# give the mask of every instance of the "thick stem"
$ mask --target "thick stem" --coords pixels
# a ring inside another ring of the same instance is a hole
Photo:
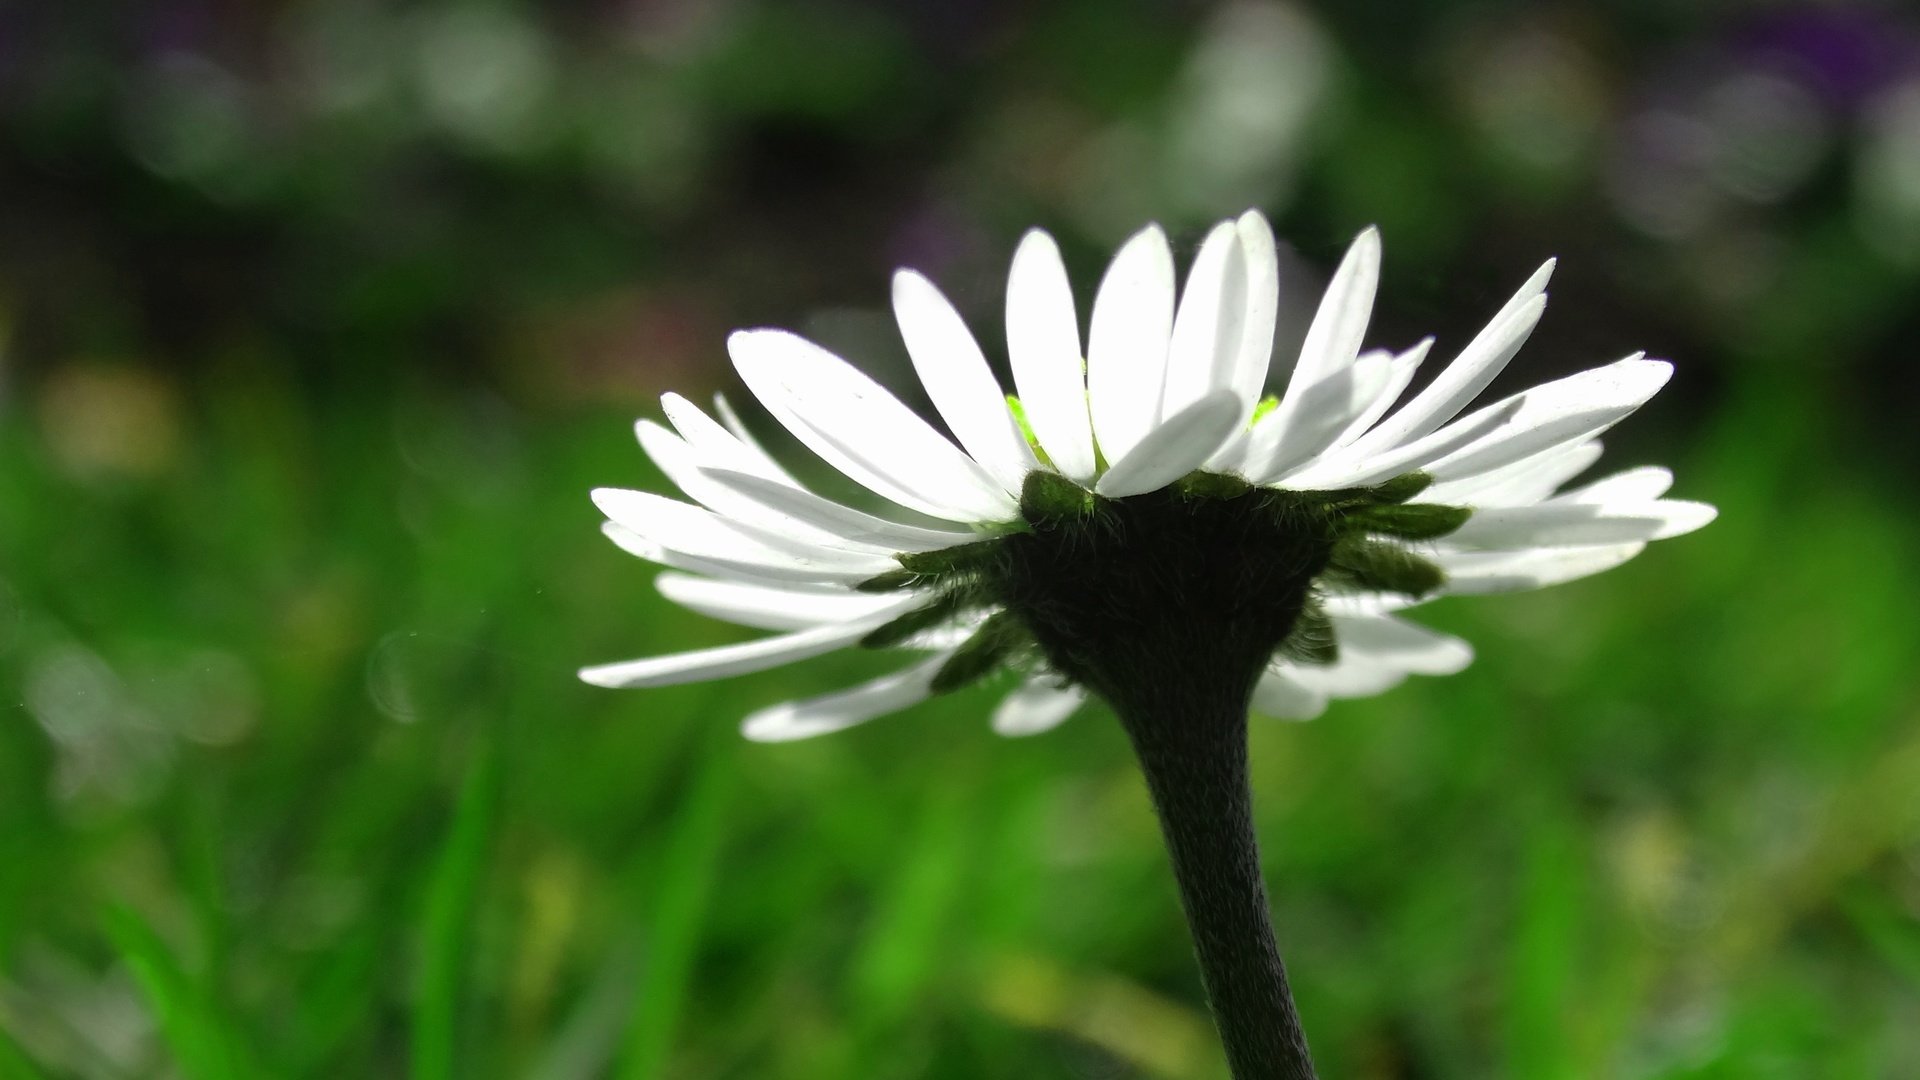
[[[1160,820],[1211,1007],[1235,1080],[1313,1080],[1315,1075],[1273,930],[1252,821],[1245,694],[1233,694],[1230,679],[1206,689],[1181,679],[1190,694],[1162,691],[1115,703],[1134,746]]]

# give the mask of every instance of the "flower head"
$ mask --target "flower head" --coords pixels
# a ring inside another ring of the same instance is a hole
[[[644,686],[739,675],[857,644],[926,654],[906,668],[845,691],[762,710],[745,721],[749,737],[786,740],[841,729],[1009,667],[1023,676],[993,715],[997,731],[1024,735],[1059,724],[1092,692],[1112,699],[1136,692],[1128,672],[1190,654],[1248,684],[1254,711],[1284,717],[1316,716],[1330,699],[1383,692],[1411,674],[1452,674],[1472,660],[1467,644],[1401,618],[1397,612],[1440,595],[1532,589],[1596,573],[1713,519],[1711,506],[1662,498],[1671,474],[1648,466],[1562,491],[1601,454],[1597,436],[1658,392],[1671,366],[1636,355],[1467,411],[1525,341],[1542,314],[1551,261],[1534,274],[1464,349],[1416,394],[1406,395],[1433,339],[1399,352],[1362,349],[1379,272],[1380,240],[1370,228],[1347,251],[1309,326],[1283,396],[1264,398],[1280,288],[1272,233],[1252,211],[1210,230],[1177,294],[1173,253],[1158,227],[1142,229],[1117,252],[1095,295],[1086,347],[1060,252],[1045,232],[1029,231],[1013,257],[1006,298],[1007,349],[1017,396],[1005,395],[963,319],[927,279],[910,270],[894,277],[893,306],[914,367],[952,440],[847,362],[784,330],[741,330],[728,340],[737,373],[771,414],[820,459],[904,512],[876,515],[813,494],[762,450],[719,398],[718,421],[677,394],[662,399],[669,427],[643,419],[636,430],[647,453],[696,505],[634,490],[596,490],[608,535],[629,551],[672,568],[657,580],[663,595],[689,609],[777,634],[742,644],[586,668],[581,678],[603,686]]]

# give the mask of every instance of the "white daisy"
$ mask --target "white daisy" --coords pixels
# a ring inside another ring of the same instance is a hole
[[[1055,242],[1038,229],[1025,235],[1012,260],[1006,299],[1007,346],[1017,397],[1006,396],[962,318],[928,279],[904,269],[894,277],[893,306],[913,365],[951,440],[846,361],[785,330],[743,330],[728,340],[736,371],[771,414],[824,462],[911,515],[875,516],[813,494],[760,448],[720,398],[717,420],[674,393],[662,399],[668,425],[639,421],[642,446],[692,504],[633,490],[595,490],[608,535],[628,551],[672,568],[657,581],[664,596],[692,610],[776,634],[746,643],[586,668],[584,681],[617,688],[741,675],[857,644],[924,652],[911,666],[848,690],[764,709],[745,721],[748,737],[778,741],[843,729],[1008,666],[1024,676],[993,713],[994,729],[1015,736],[1057,726],[1092,692],[1113,698],[1118,666],[1185,648],[1248,650],[1253,712],[1311,718],[1331,699],[1380,693],[1414,674],[1452,674],[1471,662],[1469,645],[1401,618],[1400,611],[1439,596],[1530,589],[1593,574],[1713,519],[1712,506],[1663,498],[1670,473],[1648,466],[1562,490],[1601,455],[1597,436],[1644,404],[1670,377],[1669,364],[1637,355],[1465,411],[1513,357],[1543,313],[1549,261],[1423,389],[1402,402],[1433,339],[1399,352],[1363,349],[1381,256],[1377,232],[1365,230],[1344,256],[1308,329],[1284,396],[1264,401],[1279,289],[1273,234],[1253,211],[1209,232],[1176,298],[1175,263],[1165,234],[1151,225],[1124,243],[1097,288],[1084,355],[1076,304]]]

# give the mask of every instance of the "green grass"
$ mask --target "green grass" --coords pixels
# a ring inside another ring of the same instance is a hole
[[[595,482],[654,483],[614,416],[535,417],[480,463],[482,425],[453,408],[420,435],[448,456],[396,471],[377,415],[298,411],[268,395],[286,423],[206,426],[190,457],[162,476],[101,482],[63,475],[21,423],[7,425],[0,546],[18,612],[5,667],[21,706],[4,732],[7,814],[0,1064],[16,1075],[108,1075],[78,1037],[117,1015],[123,1067],[193,1076],[881,1077],[1068,1076],[1092,1067],[1147,1077],[1220,1077],[1150,815],[1111,719],[1094,710],[1039,740],[1004,742],[984,730],[990,691],[969,691],[828,740],[784,746],[747,744],[731,730],[753,704],[842,684],[885,661],[852,653],[719,685],[612,694],[576,684],[574,664],[727,639],[730,630],[670,611],[648,592],[649,570],[600,543],[583,492]],[[1419,1061],[1447,1076],[1895,1076],[1916,1061],[1909,1020],[1920,998],[1909,855],[1919,832],[1920,749],[1907,659],[1919,652],[1914,524],[1871,472],[1838,479],[1807,451],[1836,435],[1781,394],[1754,392],[1711,419],[1678,460],[1682,492],[1720,501],[1723,521],[1602,578],[1537,595],[1437,603],[1426,618],[1475,640],[1481,656],[1468,673],[1337,707],[1325,720],[1256,730],[1256,785],[1276,908],[1305,1016],[1327,1076],[1392,1077]]]

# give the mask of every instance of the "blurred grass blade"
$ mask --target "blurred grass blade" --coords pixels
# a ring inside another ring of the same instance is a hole
[[[1855,888],[1840,897],[1839,906],[1866,943],[1891,971],[1896,972],[1913,988],[1920,988],[1920,926],[1909,910],[1880,892],[1865,888]]]
[[[368,920],[350,936],[333,942],[311,967],[300,973],[299,1009],[277,1042],[275,1064],[285,1074],[299,1076],[324,1076],[329,1058],[352,1046],[355,1035],[372,1025],[379,1001],[366,988],[380,983],[379,975],[388,959],[389,936],[381,922]]]
[[[181,1072],[194,1080],[225,1080],[245,1076],[227,1032],[221,1026],[207,997],[149,925],[130,908],[116,905],[106,912],[105,925],[123,962],[127,965],[144,994],[164,1040]]]
[[[1513,933],[1505,1022],[1509,1075],[1534,1080],[1571,1080],[1586,1073],[1575,1048],[1572,1027],[1581,995],[1593,990],[1582,986],[1583,976],[1591,980],[1595,973],[1583,972],[1577,947],[1587,919],[1585,899],[1591,888],[1582,859],[1581,834],[1576,826],[1543,798],[1529,831],[1525,866]]]
[[[657,884],[648,921],[644,965],[617,1077],[621,1080],[649,1080],[660,1075],[669,1052],[705,924],[708,896],[725,837],[724,818],[734,782],[737,758],[730,753],[706,753],[706,762],[677,814],[676,821],[653,873]]]
[[[897,1026],[946,965],[953,934],[954,906],[965,882],[969,852],[967,827],[969,804],[961,788],[952,782],[930,785],[913,832],[901,829],[901,846],[864,929],[861,947],[851,966],[851,987],[858,1003],[859,1027],[864,1038],[885,1042],[897,1038]]]
[[[490,748],[482,746],[469,770],[460,793],[450,830],[430,876],[420,936],[419,972],[415,990],[411,1053],[411,1076],[416,1080],[451,1080],[456,1074],[457,1023],[470,944],[470,927],[489,841],[497,792],[497,760]]]
[[[40,1071],[13,1040],[4,1025],[0,1025],[0,1080],[44,1080],[45,1074]]]

